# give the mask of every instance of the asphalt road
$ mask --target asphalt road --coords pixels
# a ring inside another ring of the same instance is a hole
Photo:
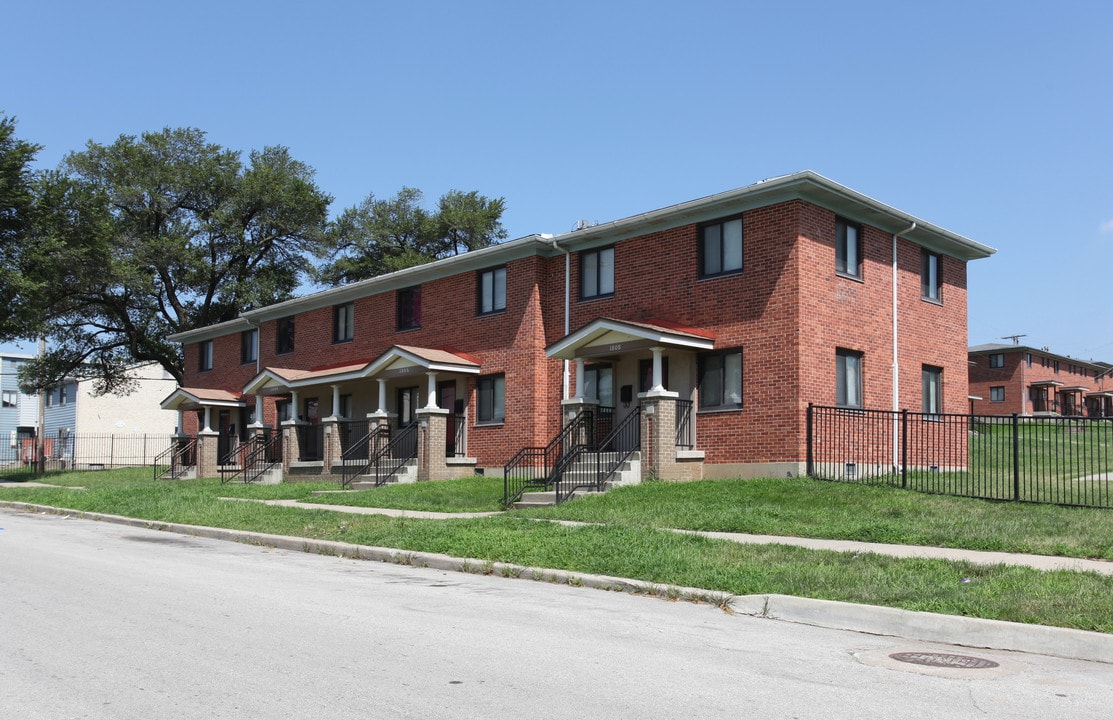
[[[1113,710],[1113,665],[919,643],[727,614],[717,608],[595,590],[282,551],[90,521],[0,510],[0,718],[63,720],[71,718],[233,718],[240,719],[315,718],[721,718],[1108,718]],[[998,668],[942,669],[894,661],[889,654],[903,651],[993,660]]]

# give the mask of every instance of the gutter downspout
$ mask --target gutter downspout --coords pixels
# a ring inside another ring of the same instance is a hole
[[[894,413],[899,412],[899,333],[898,310],[898,236],[906,234],[916,229],[917,223],[913,222],[911,226],[900,232],[893,234],[892,239],[892,389],[892,409]],[[900,448],[898,426],[894,418],[892,435],[893,468],[900,468]]]
[[[570,250],[560,247],[556,238],[546,238],[555,250],[565,254],[564,302],[564,333],[566,338],[570,333]],[[570,367],[569,360],[563,359],[562,388],[562,399],[567,400],[570,396]]]

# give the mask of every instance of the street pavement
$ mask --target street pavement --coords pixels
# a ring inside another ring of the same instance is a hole
[[[580,587],[322,555],[295,549],[227,542],[117,522],[96,521],[58,514],[0,510],[0,718],[65,720],[69,718],[331,718],[630,718],[687,716],[703,718],[1029,718],[1034,717],[1107,718],[1113,698],[1112,665],[1031,654],[964,647],[823,628],[722,611],[718,607]]]

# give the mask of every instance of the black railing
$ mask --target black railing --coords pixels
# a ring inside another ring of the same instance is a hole
[[[184,476],[188,468],[196,466],[197,441],[196,437],[174,437],[171,446],[157,455],[152,463],[155,480],[164,479],[177,479]]]
[[[594,421],[592,431],[592,447],[602,449],[606,447],[605,442],[608,437],[614,428],[615,408],[606,406],[598,406],[593,410],[594,416]]]
[[[356,421],[344,421],[337,424],[337,434],[342,458],[349,460],[365,459],[369,457],[367,450],[368,446],[366,440],[373,426],[366,420],[358,420]]]
[[[593,447],[583,444],[576,445],[558,462],[552,474],[552,484],[555,494],[555,503],[559,504],[571,498],[577,490],[599,491],[632,454],[640,449],[640,407],[636,408]]]
[[[303,424],[295,426],[299,445],[299,461],[319,461],[323,458],[324,436],[324,427],[319,424]]]
[[[237,461],[235,465],[230,464],[221,466],[221,480],[222,484],[234,481],[238,479],[245,483],[257,482],[262,476],[276,464],[281,462],[281,433],[257,435],[252,441],[239,444]]]
[[[386,424],[366,426],[361,437],[356,438],[353,434],[341,455],[341,463],[342,467],[341,480],[342,487],[348,487],[355,478],[369,473],[372,464],[372,460],[390,441],[392,435],[391,428]]]
[[[367,435],[369,457],[367,463],[350,466],[345,464],[341,482],[343,488],[349,487],[355,478],[361,476],[369,476],[376,487],[386,484],[410,461],[417,457],[418,427],[417,423],[412,423],[392,433],[389,426],[379,426]]]
[[[581,410],[545,447],[526,447],[517,452],[504,468],[504,489],[503,506],[508,507],[522,497],[523,493],[531,489],[544,490],[549,487],[554,469],[563,457],[570,452],[573,447],[586,443],[588,438],[594,437],[594,414],[589,410]]]
[[[676,431],[675,442],[676,448],[681,449],[690,450],[694,448],[695,444],[692,419],[693,402],[688,400],[676,400]]]
[[[1113,507],[1113,418],[946,415],[809,406],[807,421],[807,473],[814,478],[843,482],[893,485],[917,491],[988,499],[1090,507]]]
[[[451,416],[453,422],[453,426],[447,439],[451,444],[446,444],[446,457],[462,457],[466,456],[466,416],[462,414],[456,414]]]

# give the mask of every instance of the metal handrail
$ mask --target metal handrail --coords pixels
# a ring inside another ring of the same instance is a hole
[[[601,490],[606,482],[611,478],[633,453],[640,449],[640,407],[637,407],[593,447],[578,445],[569,452],[554,469],[551,483],[555,491],[555,503],[559,504],[571,498],[577,490]]]
[[[153,462],[154,479],[176,479],[184,475],[184,468],[195,465],[197,437],[188,437],[186,438],[177,438],[177,443],[158,455]],[[160,472],[159,467],[164,464],[168,466]]]
[[[417,456],[417,440],[418,424],[413,423],[401,429],[370,457],[369,461],[359,471],[351,475],[346,465],[342,478],[342,487],[349,487],[354,478],[360,475],[371,474],[374,478],[374,485],[378,487],[386,483],[410,460]],[[382,426],[368,436],[390,437],[389,427]]]
[[[389,425],[383,424],[368,427],[367,431],[355,442],[350,444],[341,454],[342,473],[341,478],[341,486],[347,488],[356,477],[367,474],[370,470],[375,458],[382,449],[389,444],[391,432]],[[363,460],[362,464],[356,462]]]
[[[689,400],[676,400],[676,427],[675,446],[680,449],[690,450],[694,448],[694,439],[692,431],[692,420],[693,402]]]
[[[273,450],[281,446],[281,434],[276,433],[269,437],[259,435],[250,443],[239,445],[244,450],[239,468],[232,470],[221,469],[222,484],[233,481],[237,476],[241,476],[244,483],[254,483],[276,463],[272,460]],[[247,446],[255,446],[252,450],[246,451]]]
[[[524,492],[530,489],[547,489],[551,481],[553,469],[564,455],[571,451],[578,443],[576,438],[594,438],[594,415],[591,410],[581,410],[573,419],[569,421],[555,437],[545,447],[526,447],[518,451],[504,467],[504,489],[503,506],[508,507],[520,498]]]

